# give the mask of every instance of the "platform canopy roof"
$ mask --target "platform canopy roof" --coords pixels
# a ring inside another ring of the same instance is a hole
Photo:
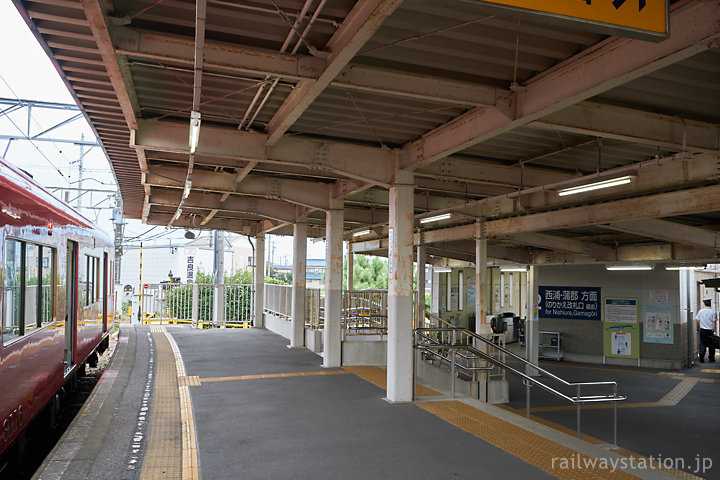
[[[541,264],[643,261],[677,263],[718,259],[720,216],[720,0],[669,1],[669,35],[651,40],[612,35],[594,25],[512,10],[472,0],[13,0],[58,68],[96,132],[112,164],[122,195],[125,215],[155,225],[228,230],[252,235],[263,232],[290,234],[295,219],[308,218],[310,236],[323,237],[325,212],[337,198],[344,202],[346,237],[358,251],[382,254],[387,251],[389,187],[401,171],[414,171],[416,243],[426,245],[431,256],[473,261],[476,236],[488,238],[488,256],[499,261]],[[630,184],[561,197],[561,189],[628,175]],[[201,114],[197,149],[191,154],[189,140],[192,111]],[[618,9],[642,9],[646,2],[616,2]],[[441,214],[451,214],[446,219],[420,223]]]

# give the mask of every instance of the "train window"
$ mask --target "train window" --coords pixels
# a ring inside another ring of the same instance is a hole
[[[87,277],[89,258],[87,255],[84,259],[80,258],[78,262],[79,266],[78,271],[78,292],[79,298],[78,304],[81,308],[88,305],[87,292]]]
[[[38,303],[40,300],[39,283],[38,281],[39,277],[40,247],[32,244],[25,244],[25,256],[24,269],[25,273],[24,280],[24,293],[25,297],[24,306],[24,332],[27,333],[37,328],[39,315]]]
[[[48,247],[41,247],[41,273],[39,277],[41,279],[40,320],[40,325],[43,326],[53,322],[54,318],[55,284],[56,278],[55,271],[56,267],[55,262],[55,249]]]
[[[3,343],[7,343],[12,340],[22,335],[22,327],[20,319],[21,309],[22,261],[22,252],[23,246],[21,242],[6,239],[5,246],[4,271],[3,288]]]

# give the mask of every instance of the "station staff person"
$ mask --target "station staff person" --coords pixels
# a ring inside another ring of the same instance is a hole
[[[711,300],[707,299],[703,300],[704,306],[697,314],[695,318],[697,322],[697,327],[700,334],[699,357],[699,361],[703,364],[706,347],[709,350],[708,355],[710,362],[715,362],[715,349],[713,339],[716,330],[717,322],[717,314],[711,307]]]

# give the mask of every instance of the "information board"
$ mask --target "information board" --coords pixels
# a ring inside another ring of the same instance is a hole
[[[563,20],[587,23],[596,26],[595,30],[615,35],[622,35],[641,39],[660,40],[668,35],[668,11],[669,0],[491,0],[470,0],[474,3],[480,3],[502,7],[529,13],[553,17]]]
[[[670,304],[655,303],[644,305],[643,312],[643,341],[647,343],[653,343],[674,344],[673,314],[674,306]]]
[[[539,286],[540,306],[540,318],[574,319],[583,320],[600,320],[600,287],[551,286]]]
[[[638,320],[638,306],[639,302],[637,298],[613,297],[605,297],[603,303],[603,333],[604,355],[610,357],[630,358],[639,359],[639,346],[640,330]]]

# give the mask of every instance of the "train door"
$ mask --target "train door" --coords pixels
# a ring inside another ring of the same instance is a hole
[[[71,370],[74,364],[75,326],[77,319],[77,259],[78,255],[76,242],[67,241],[66,276],[66,301],[65,324],[65,353],[64,357],[65,375]]]

